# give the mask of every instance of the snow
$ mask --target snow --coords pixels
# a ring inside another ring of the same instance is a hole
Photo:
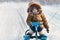
[[[29,28],[27,24],[26,25],[26,21],[27,15],[28,15],[26,11],[27,11],[28,5],[28,3],[22,2],[24,3],[19,2],[21,3],[7,2],[9,3],[5,2],[2,2],[4,3],[0,3],[0,40],[23,40],[23,36],[25,31]],[[44,33],[48,36],[49,40],[60,40],[60,34],[59,36],[60,32],[60,6],[57,7],[57,5],[44,5],[46,6],[42,6],[42,9],[48,20],[48,21],[50,28],[50,33],[48,34],[49,33]]]

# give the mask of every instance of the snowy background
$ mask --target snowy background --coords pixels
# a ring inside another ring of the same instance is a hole
[[[23,37],[24,33],[28,28],[27,23],[26,25],[26,21],[27,15],[28,15],[26,11],[27,11],[28,5],[28,3],[22,2],[17,3],[13,2],[2,2],[4,3],[0,3],[0,40],[23,40]],[[45,32],[46,35],[48,36],[49,40],[60,40],[60,5],[42,5],[42,9],[46,16],[50,27],[50,33],[49,34]]]

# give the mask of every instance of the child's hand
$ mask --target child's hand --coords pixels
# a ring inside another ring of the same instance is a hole
[[[49,33],[49,29],[47,29],[47,33]]]
[[[33,26],[31,21],[29,26]]]

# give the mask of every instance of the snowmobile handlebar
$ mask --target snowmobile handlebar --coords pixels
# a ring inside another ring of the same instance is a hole
[[[31,22],[31,25],[34,26],[36,31],[37,31],[37,28],[40,27],[41,23],[39,22]],[[30,29],[26,30],[25,34],[27,34],[27,33],[29,30]]]
[[[41,23],[39,22],[32,22],[31,25],[35,27],[37,27],[41,25]]]

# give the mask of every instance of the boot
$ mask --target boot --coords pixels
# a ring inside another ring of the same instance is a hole
[[[47,36],[43,34],[39,36],[39,39],[43,40],[47,40]]]
[[[32,34],[28,33],[24,36],[24,40],[30,40],[31,35]]]

